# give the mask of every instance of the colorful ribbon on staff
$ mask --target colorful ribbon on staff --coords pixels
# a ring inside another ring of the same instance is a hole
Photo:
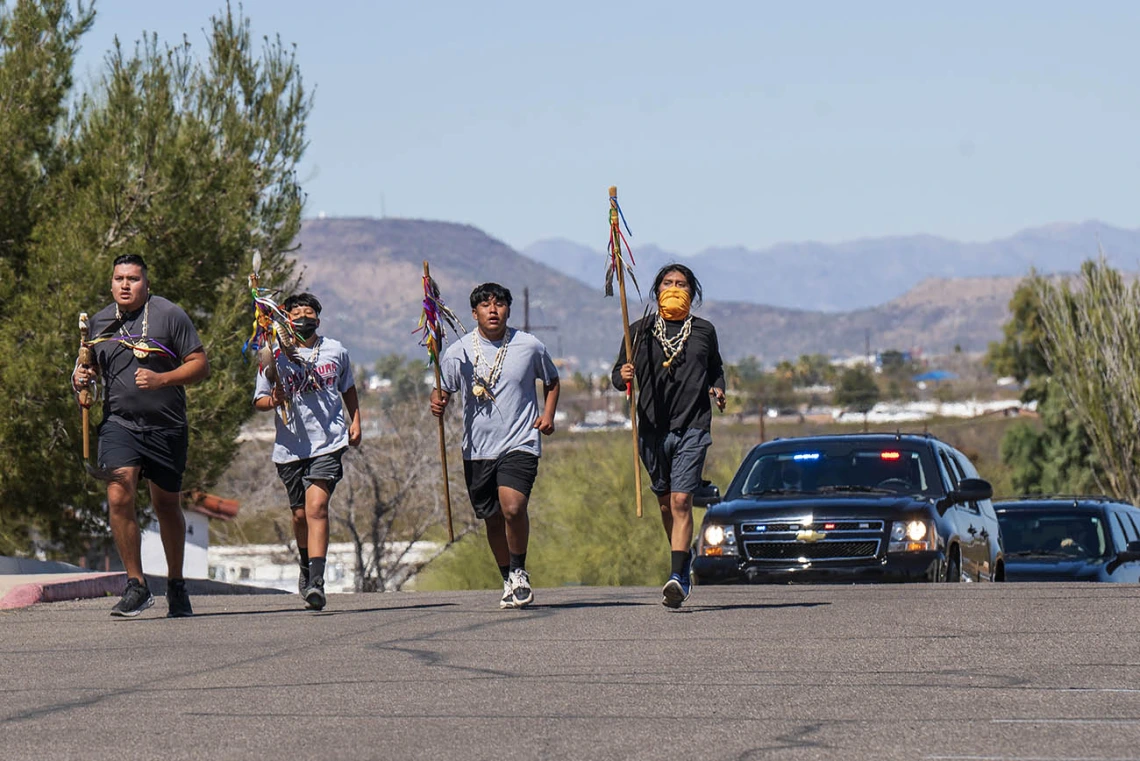
[[[446,332],[445,324],[454,333],[462,333],[466,332],[455,313],[445,304],[441,296],[439,287],[430,275],[424,275],[422,279],[424,292],[421,315],[417,328],[413,331],[421,334],[420,345],[427,349],[430,363],[435,364],[439,362],[439,353],[443,346]]]
[[[622,268],[628,275],[640,297],[640,290],[631,265],[636,264],[629,243],[621,229],[624,224],[626,232],[632,237],[630,229],[615,195],[610,195],[610,222],[609,259],[606,269],[604,293],[608,297],[613,296],[613,280],[618,267]],[[628,264],[625,260],[628,255]]]
[[[288,315],[276,302],[273,297],[274,289],[258,287],[251,281],[250,292],[254,307],[254,317],[251,334],[242,347],[243,357],[247,357],[249,351],[256,352],[263,347],[268,347],[272,350],[280,337],[286,336],[286,343],[296,342],[297,338]]]

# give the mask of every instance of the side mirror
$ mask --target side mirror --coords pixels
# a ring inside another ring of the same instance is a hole
[[[708,507],[716,504],[721,501],[721,496],[717,486],[706,480],[702,480],[701,483],[693,493],[693,506],[698,507]]]
[[[966,478],[959,482],[958,488],[952,491],[936,504],[939,511],[943,512],[952,505],[988,500],[993,496],[993,489],[991,484],[984,479]]]
[[[1127,548],[1123,551],[1117,554],[1117,558],[1122,562],[1131,562],[1140,560],[1140,541],[1133,541],[1128,543]]]
[[[1129,562],[1140,561],[1140,541],[1133,541],[1128,543],[1127,548],[1119,553],[1105,566],[1105,570],[1110,574],[1112,573],[1123,564]]]

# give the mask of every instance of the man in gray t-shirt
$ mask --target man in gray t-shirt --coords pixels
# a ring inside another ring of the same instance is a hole
[[[141,559],[141,537],[134,504],[140,477],[148,479],[151,500],[159,522],[168,571],[167,597],[169,617],[183,617],[193,615],[182,575],[185,529],[180,497],[188,447],[185,386],[201,381],[210,374],[207,359],[194,325],[182,309],[166,299],[150,294],[146,264],[140,255],[123,255],[114,260],[112,279],[113,304],[98,312],[90,322],[90,344],[97,364],[77,366],[71,380],[77,394],[100,376],[103,380],[104,416],[98,432],[98,462],[101,470],[111,474],[107,489],[111,531],[128,579],[122,599],[112,608],[112,616],[135,617],[154,603],[145,581]]]
[[[462,443],[465,479],[475,514],[486,522],[488,541],[505,583],[500,608],[524,608],[534,600],[525,562],[529,538],[528,502],[541,454],[540,434],[548,435],[554,432],[554,419],[559,393],[559,375],[544,345],[532,335],[506,327],[512,299],[509,290],[496,283],[484,283],[472,292],[470,302],[478,328],[450,345],[441,359],[441,391],[432,393],[431,408],[434,415],[442,416],[453,394],[460,393],[464,420]],[[540,411],[535,385],[540,379],[543,385],[543,404]]]

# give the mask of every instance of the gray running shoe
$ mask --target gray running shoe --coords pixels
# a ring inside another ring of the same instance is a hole
[[[148,588],[135,578],[129,578],[124,592],[120,600],[111,610],[111,615],[119,617],[136,617],[143,611],[151,607],[154,603],[154,598]]]
[[[327,599],[324,589],[324,583],[322,579],[307,589],[304,596],[307,608],[312,610],[319,611],[325,607]]]

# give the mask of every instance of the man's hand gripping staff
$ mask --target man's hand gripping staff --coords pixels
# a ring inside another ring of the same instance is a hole
[[[274,350],[275,344],[292,360],[298,363],[296,357],[296,338],[289,317],[272,297],[273,290],[259,287],[260,251],[253,254],[253,270],[247,279],[254,306],[254,319],[252,333],[243,348],[243,355],[250,349],[255,350],[260,372],[264,373],[272,388],[270,397],[275,407],[279,408],[283,423],[288,423],[287,399],[278,373]]]

